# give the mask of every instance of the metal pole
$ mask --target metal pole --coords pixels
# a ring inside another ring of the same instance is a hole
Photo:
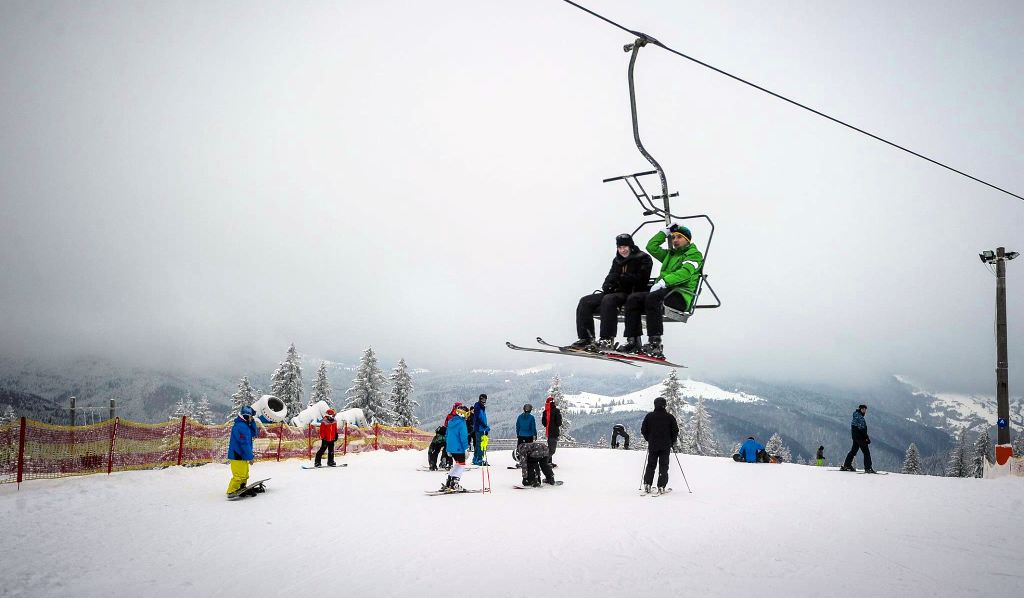
[[[998,247],[996,251],[996,274],[997,278],[996,299],[997,364],[996,368],[997,388],[997,418],[1007,423],[1003,426],[997,427],[997,444],[1010,445],[1009,422],[1007,332],[1006,297],[1006,253],[1004,247]]]
[[[640,48],[646,45],[648,40],[645,36],[637,39],[634,43],[624,46],[624,50],[631,53],[628,71],[628,79],[634,140],[640,152],[655,168],[659,176],[662,192],[665,226],[667,227],[671,225],[669,194],[667,179],[662,167],[649,153],[643,145],[639,134],[634,81],[634,69],[637,56]]]
[[[115,401],[114,399],[110,399],[109,404],[109,419],[115,419],[116,413]]]
[[[644,485],[644,476],[646,472],[646,469],[650,454],[650,450],[646,451],[644,465],[641,474],[639,490],[643,491]]]
[[[688,490],[688,492],[692,494],[692,491],[689,486],[687,480],[677,453],[673,451],[678,465]]]
[[[72,396],[69,399],[70,404],[69,408],[70,414],[70,426],[76,426],[76,397]]]

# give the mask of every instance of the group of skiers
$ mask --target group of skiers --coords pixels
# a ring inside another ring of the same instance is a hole
[[[663,305],[686,311],[693,304],[701,274],[703,255],[693,242],[690,229],[676,223],[652,236],[647,244],[645,253],[635,245],[632,235],[625,233],[616,236],[616,254],[599,292],[584,296],[579,300],[576,313],[577,340],[571,347],[592,352],[640,353],[663,360]],[[615,344],[619,308],[625,308],[625,344]],[[653,284],[649,281],[653,265],[652,256],[661,263],[660,271]],[[648,343],[641,345],[642,317],[646,318]],[[600,314],[599,338],[595,339],[594,313]],[[661,247],[668,239],[668,249]]]

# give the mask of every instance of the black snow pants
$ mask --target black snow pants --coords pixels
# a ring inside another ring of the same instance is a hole
[[[648,450],[647,463],[644,475],[644,485],[653,485],[655,467],[657,466],[659,471],[658,478],[657,487],[661,488],[666,486],[668,482],[668,472],[671,449],[668,448],[659,450]]]
[[[669,294],[671,289],[665,288],[652,292],[641,292],[631,293],[627,298],[625,305],[625,337],[638,337],[642,335],[642,327],[641,316],[646,316],[647,336],[663,336],[663,305],[667,303],[671,307],[682,310],[687,306],[681,294],[675,293]]]
[[[315,455],[314,465],[319,466],[321,463],[324,452],[328,451],[328,465],[332,467],[335,463],[334,454],[334,446],[336,441],[331,441],[321,440],[321,446]]]
[[[599,313],[601,317],[600,330],[600,338],[614,339],[617,333],[618,309],[626,303],[627,293],[596,293],[581,297],[577,306],[576,315],[577,336],[581,339],[590,338],[595,338],[594,313]]]
[[[868,438],[864,433],[853,432],[853,443],[844,463],[845,467],[851,467],[858,449],[863,453],[863,461],[864,469],[872,469],[872,462],[868,442]]]
[[[548,458],[541,458],[537,459],[531,458],[527,458],[527,472],[526,479],[528,483],[538,482],[541,481],[540,475],[543,471],[545,481],[554,481],[554,475]]]

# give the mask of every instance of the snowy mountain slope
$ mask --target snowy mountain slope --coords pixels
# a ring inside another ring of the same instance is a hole
[[[662,387],[660,383],[620,396],[608,396],[585,392],[565,395],[565,408],[580,414],[589,414],[637,411],[649,411],[653,409],[653,402],[661,393]],[[691,409],[699,398],[714,401],[733,401],[747,403],[756,403],[765,401],[760,397],[740,391],[736,392],[728,391],[708,383],[688,379],[680,381],[683,388],[682,395],[690,404]]]
[[[442,474],[414,471],[424,459],[424,452],[372,453],[346,457],[347,469],[303,471],[297,461],[255,464],[252,475],[271,478],[266,495],[231,503],[222,496],[230,474],[225,464],[28,482],[19,490],[11,485],[0,486],[0,558],[5,596],[46,598],[136,595],[155,597],[241,595],[239,580],[263,597],[289,597],[321,587],[324,567],[347,595],[452,596],[454,575],[486,597],[558,596],[563,598],[642,595],[719,597],[756,596],[905,598],[909,596],[978,597],[1019,595],[1021,580],[1014,544],[1024,531],[1024,517],[1007,517],[1006,505],[1024,502],[1024,479],[953,479],[894,475],[873,477],[794,465],[746,465],[723,458],[681,457],[694,494],[688,494],[673,459],[670,484],[676,491],[664,498],[639,498],[636,491],[644,453],[560,448],[557,475],[564,487],[513,491],[519,472],[505,469],[509,453],[491,453],[493,494],[431,497],[422,493],[441,484]],[[480,471],[465,476],[466,487],[480,488]],[[69,574],[54,574],[51,563],[73,563]]]
[[[921,405],[914,413],[908,416],[912,421],[921,421],[942,429],[954,434],[963,428],[974,430],[982,426],[993,426],[997,416],[996,396],[992,395],[937,392],[923,389],[921,384],[905,376],[894,375],[895,380],[909,389],[912,395],[918,399]],[[1014,428],[1019,429],[1024,425],[1024,401],[1019,397],[1010,397],[1010,419]]]

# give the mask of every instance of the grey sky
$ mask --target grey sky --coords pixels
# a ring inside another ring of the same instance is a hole
[[[632,144],[626,87],[626,35],[556,0],[515,2],[157,3],[5,2],[0,9],[0,333],[5,353],[100,353],[148,362],[229,364],[278,360],[293,340],[303,353],[344,360],[371,342],[387,360],[405,356],[412,367],[523,367],[544,360],[504,349],[504,340],[572,340],[575,300],[599,285],[613,255],[614,234],[633,229],[642,218],[627,189],[600,179],[648,168]],[[726,305],[667,331],[667,354],[691,366],[693,375],[774,377],[845,382],[898,371],[942,388],[992,392],[994,280],[975,255],[1001,244],[1024,252],[1024,203],[870,140],[651,47],[642,51],[637,73],[642,135],[681,195],[672,211],[711,214],[718,227],[706,270]],[[1015,191],[1024,191],[1024,132],[1019,99],[1024,91],[1024,6],[1016,2],[590,2],[586,5],[691,54]],[[1024,347],[1024,259],[1009,265],[1011,390],[1020,393]]]

